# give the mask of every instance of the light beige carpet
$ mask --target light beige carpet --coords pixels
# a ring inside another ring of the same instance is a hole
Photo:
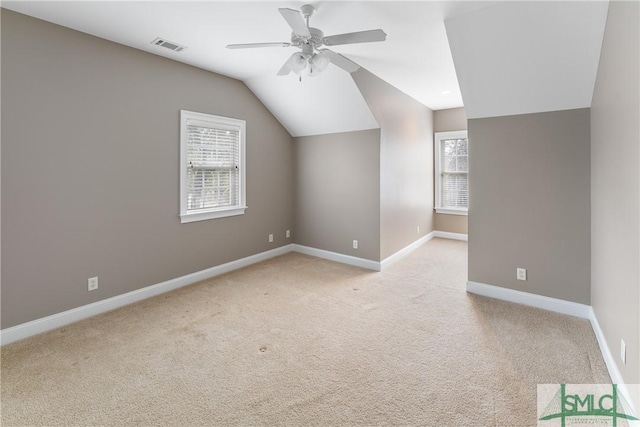
[[[601,383],[610,381],[588,321],[466,294],[466,243],[435,239],[383,272],[379,273],[292,253],[2,348],[2,425],[216,426],[223,425],[337,426],[347,425],[428,426],[528,426],[536,424],[536,387],[538,383]]]

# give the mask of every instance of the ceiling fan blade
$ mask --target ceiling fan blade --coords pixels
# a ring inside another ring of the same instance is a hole
[[[380,29],[372,30],[342,34],[324,37],[323,40],[324,44],[328,46],[340,45],[358,43],[362,43],[384,41],[386,40],[386,33]]]
[[[289,66],[289,62],[287,59],[287,63],[286,61],[281,68],[277,73],[278,76],[283,76],[288,75],[291,71],[291,70]]]
[[[359,65],[347,58],[339,54],[328,49],[321,50],[322,54],[328,57],[333,64],[337,66],[350,73],[357,71],[360,67]]]
[[[285,8],[279,8],[278,10],[287,22],[296,35],[306,37],[310,37],[311,35],[302,15],[299,11],[293,9]]]
[[[238,44],[231,44],[226,46],[226,48],[231,49],[257,48],[270,47],[287,47],[291,46],[291,43],[285,42],[273,42],[271,43],[260,43]]]

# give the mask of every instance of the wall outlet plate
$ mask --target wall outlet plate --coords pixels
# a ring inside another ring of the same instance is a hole
[[[358,240],[353,240],[353,249],[358,249]]]
[[[291,236],[291,232],[290,230],[286,230],[285,234],[286,238],[290,238]]]
[[[274,240],[274,238],[273,234],[269,234],[268,236],[268,240],[271,244]]]
[[[623,364],[626,364],[626,344],[624,340],[622,338],[621,341],[621,355],[620,353],[621,360]]]
[[[517,268],[517,280],[526,281],[527,279],[527,270],[524,268]]]
[[[99,286],[98,283],[98,278],[97,276],[88,279],[88,291],[92,291],[97,290]]]

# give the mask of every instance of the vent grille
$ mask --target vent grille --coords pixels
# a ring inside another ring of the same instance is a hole
[[[187,48],[186,47],[170,41],[169,41],[165,39],[157,38],[151,42],[152,44],[166,48],[176,52],[180,52]]]

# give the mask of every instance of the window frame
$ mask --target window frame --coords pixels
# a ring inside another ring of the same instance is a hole
[[[467,145],[469,142],[467,130],[458,130],[460,131],[435,132],[434,142],[435,148],[435,166],[434,170],[435,178],[435,208],[436,213],[441,214],[459,215],[468,216],[468,205],[466,208],[452,207],[448,207],[442,206],[442,181],[441,177],[442,173],[442,159],[441,152],[442,140],[451,139],[467,139]],[[469,173],[467,169],[467,181],[468,183]],[[467,150],[467,157],[469,157],[469,153]]]
[[[179,215],[181,223],[186,223],[233,216],[244,214],[247,208],[246,203],[246,121],[243,120],[184,110],[180,110],[180,211]],[[189,120],[208,123],[215,128],[219,125],[222,129],[231,127],[238,130],[239,134],[238,142],[239,160],[238,170],[239,190],[238,204],[221,208],[211,208],[188,212],[188,162],[187,158],[188,136],[187,125]]]

